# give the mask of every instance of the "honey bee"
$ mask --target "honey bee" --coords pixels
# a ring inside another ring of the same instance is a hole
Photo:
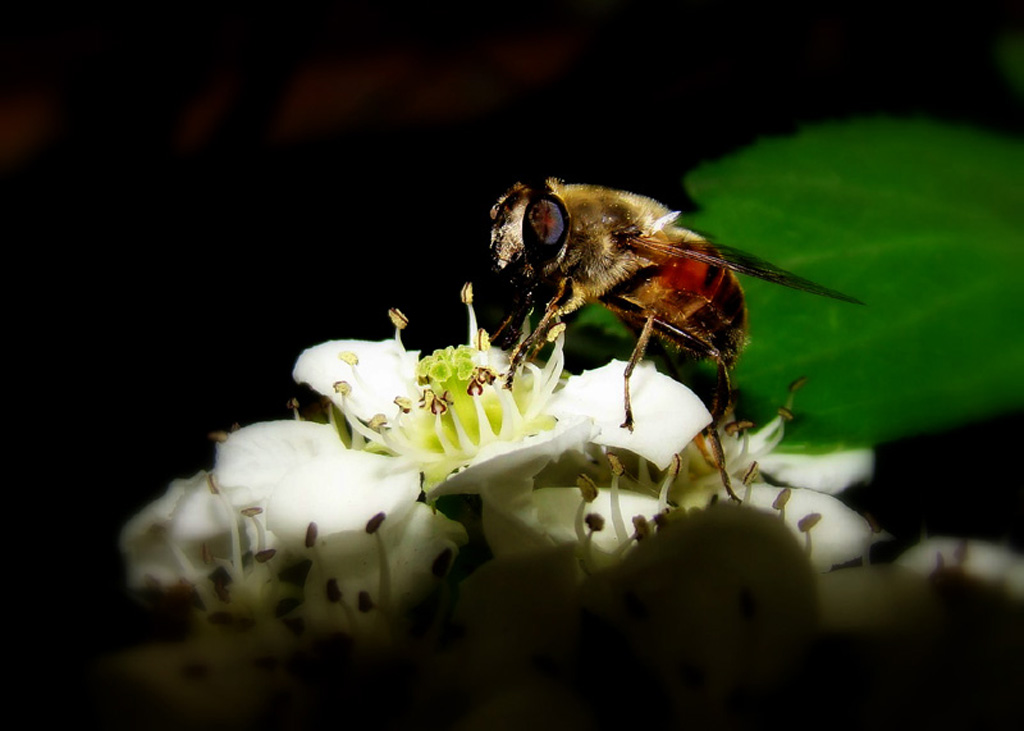
[[[630,400],[629,378],[654,336],[695,358],[713,360],[717,366],[717,383],[711,410],[712,421],[705,433],[728,494],[737,500],[726,472],[717,426],[731,402],[729,373],[747,339],[747,308],[737,272],[819,295],[861,304],[859,300],[805,279],[741,251],[710,242],[701,235],[676,224],[679,213],[645,196],[593,185],[567,184],[551,177],[539,186],[518,183],[504,193],[491,210],[492,225],[491,250],[493,269],[515,289],[513,307],[494,336],[505,347],[516,346],[511,357],[507,386],[522,362],[544,343],[547,332],[564,316],[589,303],[600,303],[624,321],[637,335],[637,341],[624,373],[624,428],[632,430],[634,421]],[[531,310],[540,304],[544,307],[536,328],[522,339],[523,325]]]

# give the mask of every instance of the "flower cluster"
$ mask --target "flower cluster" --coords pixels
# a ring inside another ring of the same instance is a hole
[[[800,680],[807,654],[824,631],[844,626],[855,591],[884,592],[883,585],[844,565],[867,567],[869,546],[884,535],[834,495],[845,487],[870,479],[874,464],[870,449],[812,457],[779,452],[792,403],[760,429],[729,416],[714,426],[741,503],[730,501],[706,441],[712,415],[690,389],[642,361],[630,377],[635,429],[622,429],[624,363],[617,361],[574,376],[564,372],[564,328],[554,329],[546,359],[527,363],[510,384],[506,378],[510,358],[477,329],[469,293],[470,344],[422,355],[401,344],[405,317],[393,310],[395,337],[379,342],[336,340],[308,349],[297,360],[293,378],[321,395],[323,401],[289,420],[258,423],[220,436],[213,469],[177,482],[125,526],[121,538],[131,588],[154,602],[184,643],[148,646],[112,659],[104,671],[111,687],[151,696],[176,709],[182,724],[266,725],[269,713],[283,714],[287,725],[319,720],[326,706],[400,698],[375,709],[399,726],[413,718],[420,727],[448,727],[452,709],[434,700],[454,688],[466,699],[457,714],[464,728],[484,727],[498,713],[523,726],[538,712],[581,728],[601,727],[644,704],[666,721],[686,717],[695,724],[732,726],[772,716],[770,695]],[[587,670],[598,657],[627,660],[639,670],[616,697],[596,690]],[[918,596],[913,611],[931,613],[930,599]],[[907,566],[921,566],[935,560],[907,557]],[[202,669],[196,674],[167,672],[171,667]]]

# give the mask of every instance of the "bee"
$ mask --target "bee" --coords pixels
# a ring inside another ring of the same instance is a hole
[[[505,385],[510,385],[518,367],[544,343],[547,332],[564,316],[589,303],[600,303],[624,321],[638,336],[624,373],[624,428],[632,430],[634,424],[628,380],[654,336],[694,358],[715,361],[718,379],[711,408],[712,422],[704,432],[729,496],[738,499],[732,490],[717,429],[731,401],[729,373],[746,342],[748,313],[737,272],[811,293],[862,305],[859,300],[815,283],[741,251],[714,243],[676,223],[679,213],[648,197],[593,185],[568,184],[550,177],[542,185],[514,184],[492,207],[491,255],[493,268],[515,291],[513,305],[494,337],[504,348],[515,345]],[[525,338],[521,336],[526,318],[536,306],[544,306],[536,327]]]

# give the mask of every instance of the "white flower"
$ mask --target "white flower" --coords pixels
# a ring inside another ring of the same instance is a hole
[[[345,448],[333,426],[292,420],[252,425],[229,435],[219,447],[215,471],[171,484],[169,491],[125,525],[121,541],[128,565],[130,583],[133,587],[190,585],[208,614],[219,613],[238,621],[275,623],[279,617],[298,618],[314,630],[359,632],[369,605],[383,610],[389,623],[425,597],[443,576],[456,551],[467,540],[464,528],[418,501],[421,492],[419,473],[391,458]]]
[[[150,503],[128,521],[122,530],[119,543],[127,565],[129,586],[138,590],[154,584],[168,588],[181,580],[196,582],[208,572],[202,559],[202,546],[229,552],[230,527],[234,520],[233,510],[211,491],[207,472],[199,472],[191,478],[175,480],[161,497]]]
[[[496,378],[508,359],[502,351],[465,346],[445,348],[418,360],[418,353],[404,351],[397,340],[380,342],[334,341],[308,349],[298,358],[293,377],[329,397],[352,431],[353,446],[370,448],[399,457],[423,473],[428,487],[494,453],[514,447],[529,437],[554,429],[556,420],[545,409],[560,379],[562,367],[561,343],[543,368],[528,363],[510,390]]]
[[[651,363],[640,363],[630,382],[635,419],[634,432],[621,428],[623,363],[614,362],[602,368],[569,378],[553,395],[549,409],[559,420],[593,425],[591,434],[582,449],[576,441],[586,435],[567,431],[564,440],[554,435],[478,462],[471,473],[454,475],[427,494],[429,498],[457,492],[479,492],[483,497],[483,527],[491,548],[498,556],[553,544],[578,543],[591,570],[620,559],[657,516],[675,509],[702,509],[715,499],[729,499],[702,433],[711,416],[701,401],[683,385],[657,372]],[[874,458],[869,450],[830,454],[796,460],[774,453],[783,436],[785,419],[781,415],[756,432],[747,426],[723,423],[718,430],[730,476],[746,507],[780,516],[805,545],[813,563],[820,571],[863,558],[872,541],[878,538],[869,522],[829,494],[870,477]],[[798,483],[788,488],[767,484],[759,477],[761,464],[781,483],[787,478],[805,480],[812,490]],[[578,488],[582,478],[594,487],[586,498]]]
[[[912,547],[895,560],[895,564],[909,569],[921,575],[928,576],[959,572],[966,576],[1004,590],[1017,601],[1024,601],[1024,556],[1006,547],[982,540],[947,537],[931,537]]]

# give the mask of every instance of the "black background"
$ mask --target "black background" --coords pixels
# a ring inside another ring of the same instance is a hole
[[[31,499],[30,513],[16,509],[18,561],[11,603],[21,616],[36,618],[38,597],[55,612],[51,623],[73,646],[40,639],[44,675],[70,651],[88,658],[138,637],[143,623],[124,595],[116,537],[121,523],[173,479],[212,465],[208,431],[287,415],[291,366],[302,349],[329,338],[388,338],[387,308],[398,307],[410,317],[405,344],[427,350],[464,341],[467,325],[458,289],[473,279],[485,326],[496,324],[504,295],[487,276],[488,208],[516,180],[549,175],[633,190],[685,209],[682,175],[697,163],[744,147],[763,135],[793,132],[800,123],[866,114],[922,114],[1020,133],[1024,115],[992,62],[997,38],[1024,25],[1020,4],[985,0],[948,11],[934,4],[866,1],[834,3],[682,2],[369,3],[321,0],[264,10],[206,3],[143,4],[132,11],[47,7],[0,25],[0,135],[7,230],[8,415],[19,435],[8,452],[16,501]],[[989,441],[975,468],[979,496],[1003,474],[1000,459],[1020,430],[1014,417],[993,424],[880,450],[877,486],[856,495],[894,532],[909,536],[922,528],[1000,537],[1020,526],[1020,487],[999,490],[1001,506],[951,506],[919,486],[944,473],[936,458],[980,436]],[[906,501],[890,499],[908,448],[925,473]]]

